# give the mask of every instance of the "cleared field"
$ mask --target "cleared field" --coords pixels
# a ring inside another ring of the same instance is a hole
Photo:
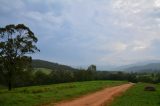
[[[157,90],[155,91],[144,91],[144,87],[147,85],[148,85],[150,84],[139,83],[137,84],[130,89],[121,96],[119,97],[115,100],[114,101],[111,105],[112,106],[160,106],[160,84],[154,85],[155,86]]]
[[[88,93],[93,92],[97,90],[104,89],[102,88],[109,87],[119,85],[127,82],[119,81],[87,81],[85,82],[77,82],[71,83],[55,84],[51,85],[39,86],[25,87],[13,89],[11,92],[7,91],[6,89],[0,90],[0,105],[5,106],[28,106],[39,105],[48,103],[53,102],[57,102],[62,100],[69,99],[83,95]]]

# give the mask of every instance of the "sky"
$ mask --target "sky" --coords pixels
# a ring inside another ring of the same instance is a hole
[[[99,65],[123,65],[130,64],[142,61],[155,60],[160,60],[160,0],[0,0],[0,27],[4,27],[9,24],[24,24],[30,28],[35,34],[39,38],[37,45],[41,52],[34,54],[33,58],[37,59],[41,59],[64,64],[74,66],[88,65],[92,64]]]

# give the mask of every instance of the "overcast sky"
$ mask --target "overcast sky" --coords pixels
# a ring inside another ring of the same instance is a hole
[[[94,64],[99,65],[121,65],[135,63],[140,61],[155,60],[160,60],[160,0],[0,0],[0,27],[3,27],[8,24],[15,24],[22,23],[28,26],[35,34],[39,38],[38,46],[42,52],[33,55],[34,58],[46,60],[75,66],[84,65]]]

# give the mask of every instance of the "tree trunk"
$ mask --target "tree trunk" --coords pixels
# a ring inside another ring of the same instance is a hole
[[[12,87],[12,71],[9,71],[9,73],[8,77],[9,75],[8,80],[8,90],[11,91]]]
[[[12,88],[12,84],[11,80],[9,80],[8,85],[8,89],[10,92]]]

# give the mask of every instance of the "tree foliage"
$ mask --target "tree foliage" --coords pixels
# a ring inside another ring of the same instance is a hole
[[[87,70],[94,71],[96,71],[96,65],[90,65]]]
[[[31,61],[31,57],[27,55],[37,52],[38,51],[39,51],[35,44],[36,44],[38,40],[35,36],[34,34],[29,28],[22,24],[17,24],[19,25],[8,25],[3,28],[0,28],[0,57],[1,75],[2,73],[4,77],[5,76],[8,86],[9,90],[11,90],[12,86],[12,82],[13,82],[15,78],[13,77],[16,77],[16,73],[17,73],[27,67]]]

